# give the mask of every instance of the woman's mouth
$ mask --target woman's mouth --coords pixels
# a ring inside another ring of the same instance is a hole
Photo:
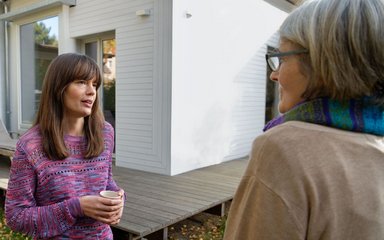
[[[88,100],[83,100],[82,102],[86,107],[91,108],[92,108],[93,102],[94,101]]]

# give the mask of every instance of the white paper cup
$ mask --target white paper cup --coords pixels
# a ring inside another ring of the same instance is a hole
[[[119,199],[120,197],[117,192],[113,191],[104,190],[100,192],[100,196],[107,198],[115,199]]]

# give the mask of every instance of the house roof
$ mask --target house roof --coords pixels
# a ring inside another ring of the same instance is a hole
[[[298,5],[299,1],[300,0],[284,0],[286,1],[292,3],[290,4]]]
[[[303,0],[263,0],[274,6],[286,12],[290,12]]]

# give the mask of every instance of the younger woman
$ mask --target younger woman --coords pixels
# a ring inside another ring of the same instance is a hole
[[[6,220],[9,227],[15,231],[22,232],[36,239],[113,239],[112,232],[109,225],[117,224],[122,215],[124,191],[118,187],[112,178],[112,154],[114,146],[114,131],[111,125],[105,121],[99,106],[99,100],[97,92],[102,80],[100,71],[96,63],[90,58],[84,55],[70,53],[59,56],[53,60],[48,69],[44,80],[40,104],[36,122],[18,141],[17,148],[12,162],[5,205]],[[119,191],[120,199],[109,199],[98,196],[101,190]]]

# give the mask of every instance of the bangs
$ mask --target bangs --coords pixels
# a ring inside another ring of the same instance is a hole
[[[95,61],[89,58],[84,57],[84,58],[79,59],[79,60],[74,67],[73,74],[72,78],[71,76],[72,81],[77,80],[85,80],[89,81],[93,79],[95,76],[95,83],[96,81],[97,90],[100,86],[102,81],[101,73],[99,68]]]

